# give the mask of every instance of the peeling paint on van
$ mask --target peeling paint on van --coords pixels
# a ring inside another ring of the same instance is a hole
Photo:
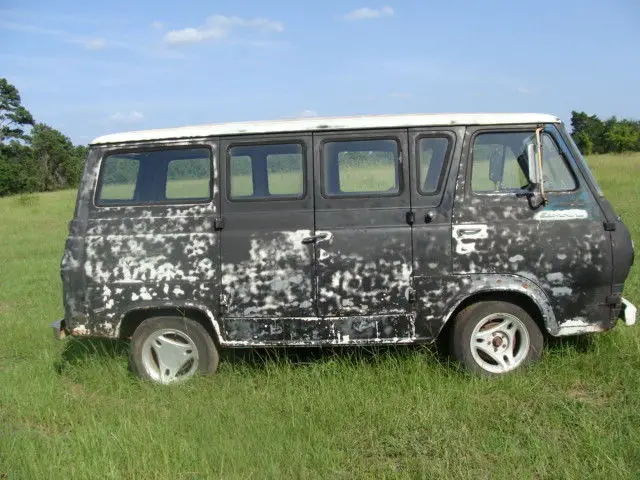
[[[621,292],[632,258],[629,234],[606,201],[593,195],[586,179],[574,164],[580,187],[577,192],[548,192],[548,205],[532,206],[526,199],[512,194],[479,194],[472,191],[470,160],[473,135],[487,126],[439,126],[456,141],[439,191],[430,197],[415,190],[408,206],[389,210],[379,225],[367,225],[366,212],[332,211],[342,222],[323,224],[310,199],[304,222],[299,211],[295,225],[287,209],[269,212],[270,228],[251,228],[257,218],[268,214],[259,210],[242,212],[243,227],[220,223],[225,217],[219,153],[221,138],[210,137],[137,141],[135,134],[122,144],[99,143],[91,147],[78,193],[76,209],[61,262],[66,327],[72,335],[119,337],[128,313],[170,308],[198,310],[210,323],[220,345],[234,347],[265,345],[343,345],[432,342],[466,301],[484,295],[509,294],[528,301],[550,335],[568,335],[605,330],[615,325],[617,305],[604,302]],[[150,148],[207,146],[213,153],[212,200],[201,203],[95,206],[94,199],[102,157],[114,151]],[[411,150],[422,132],[404,128]],[[373,209],[384,209],[387,196],[371,200]],[[412,225],[401,221],[410,210],[416,215]],[[617,230],[607,230],[602,226],[614,222]],[[362,222],[355,229],[352,218]]]

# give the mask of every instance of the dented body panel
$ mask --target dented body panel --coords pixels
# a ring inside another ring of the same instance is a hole
[[[129,323],[163,310],[198,312],[221,346],[335,345],[431,342],[468,302],[491,295],[505,296],[526,306],[551,336],[570,335],[612,329],[623,308],[622,289],[634,257],[629,232],[584,170],[555,119],[544,127],[561,151],[576,181],[576,189],[549,192],[546,205],[532,205],[530,199],[508,192],[477,192],[472,189],[473,141],[480,132],[532,130],[539,124],[459,125],[401,125],[386,129],[338,129],[331,131],[273,132],[171,139],[166,138],[94,144],[90,149],[61,263],[65,315],[62,328],[71,335],[117,338],[131,334]],[[106,156],[169,149],[203,148],[210,152],[210,196],[196,201],[150,201],[103,205],[96,201]],[[349,141],[389,139],[398,144],[397,189],[384,194],[326,195],[324,146],[327,141]],[[303,187],[299,195],[235,200],[230,197],[233,172],[227,157],[234,146],[296,142],[302,146]],[[423,154],[431,138],[443,144],[441,168],[431,183],[420,162],[435,162]]]

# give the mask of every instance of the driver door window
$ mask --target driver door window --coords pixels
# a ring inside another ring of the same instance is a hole
[[[527,132],[495,132],[478,134],[474,140],[472,160],[472,190],[479,193],[502,192],[516,191],[528,187],[526,145],[532,141],[533,131]],[[544,185],[545,191],[561,191],[574,190],[577,186],[575,178],[554,140],[548,133],[542,135]]]
[[[526,173],[526,142],[533,132],[506,132],[504,133],[482,133],[476,136],[473,149],[472,188],[473,192],[486,192],[519,190],[528,184]]]

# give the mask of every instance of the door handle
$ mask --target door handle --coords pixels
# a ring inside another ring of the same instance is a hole
[[[301,243],[305,244],[309,244],[314,243],[320,240],[325,240],[329,237],[329,233],[320,233],[315,235],[304,237],[301,241]]]
[[[459,229],[458,228],[457,233],[459,237],[467,236],[479,234],[482,230],[479,228],[468,228],[466,229]]]

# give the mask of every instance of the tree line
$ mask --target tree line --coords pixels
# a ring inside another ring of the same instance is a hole
[[[631,151],[640,151],[640,120],[618,119],[614,116],[604,121],[600,119],[595,115],[589,115],[585,112],[571,111],[571,117],[572,137],[583,154],[587,155],[609,153],[619,153]]]
[[[22,104],[19,91],[4,78],[0,78],[0,196],[37,191],[50,191],[78,186],[87,150],[86,146],[74,145],[69,138],[51,126],[35,121],[33,116]]]
[[[23,106],[18,89],[4,78],[0,78],[0,196],[26,192],[47,191],[78,187],[88,146],[73,144],[69,138],[51,126],[35,121],[31,113]],[[571,111],[572,137],[584,155],[631,151],[640,151],[640,121],[613,117],[603,121],[596,116],[583,112]],[[175,166],[177,170],[169,173],[183,178],[200,177],[208,166],[194,161]],[[270,171],[291,170],[299,167],[299,158],[295,155],[278,155],[277,162],[268,165]],[[114,177],[109,180],[130,180],[137,170],[136,166],[123,159],[122,168],[108,173]],[[249,173],[250,166],[249,162],[238,162],[235,166],[237,170],[236,174]],[[355,152],[348,160],[358,163],[359,155]],[[185,169],[194,171],[181,171]]]

